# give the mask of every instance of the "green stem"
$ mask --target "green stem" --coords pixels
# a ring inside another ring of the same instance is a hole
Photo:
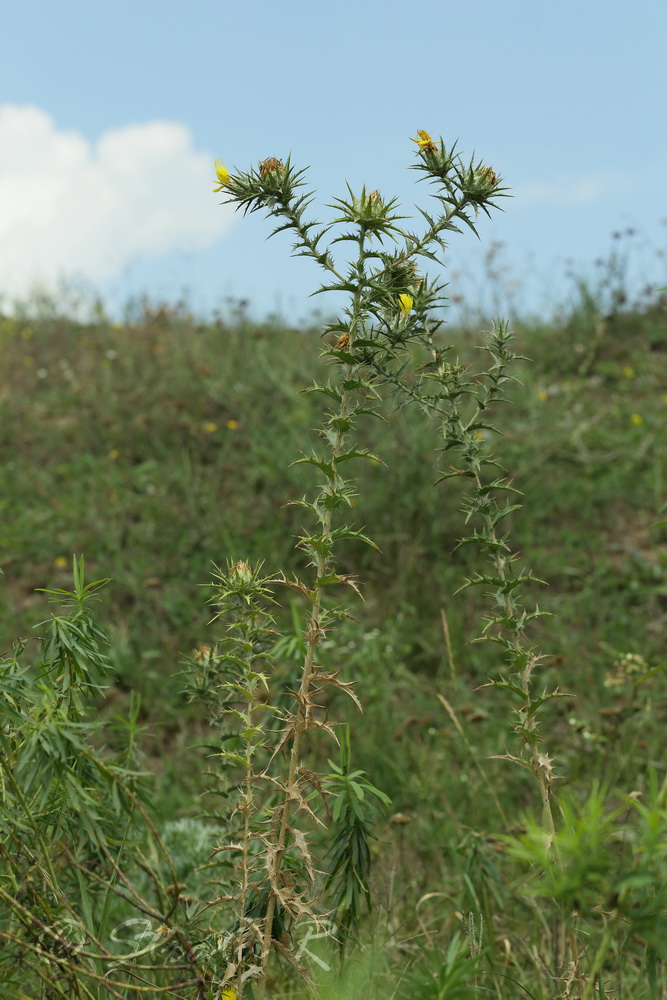
[[[283,800],[277,844],[276,863],[276,875],[279,871],[287,840],[291,808],[290,790],[295,783],[299,764],[302,734],[307,731],[310,711],[309,692],[313,670],[315,652],[321,637],[322,588],[318,587],[307,628],[307,644],[298,701],[300,721],[293,736],[287,785],[287,797]],[[271,949],[272,931],[276,900],[274,892],[270,889],[265,922],[262,956],[262,976],[258,989],[258,1000],[265,1000],[268,963]],[[365,237],[363,233],[359,237],[360,251],[357,267],[358,282],[353,302],[353,311],[348,333],[352,342],[359,323],[363,275],[363,246]],[[345,433],[338,428],[331,452],[334,468],[336,460],[341,453]],[[328,509],[325,513],[321,536],[325,541],[331,537],[332,510]],[[343,390],[338,416],[344,419],[348,414],[350,399],[350,390]],[[324,575],[327,569],[327,557],[321,554],[316,569],[318,579]],[[345,381],[351,380],[354,369],[352,363],[345,367]],[[329,476],[327,488],[331,496],[335,489],[335,481]]]
[[[245,792],[243,804],[244,821],[243,844],[241,872],[241,887],[239,903],[239,934],[237,954],[237,983],[236,988],[237,1000],[243,1000],[243,955],[246,918],[246,908],[248,888],[249,843],[250,837],[250,814],[252,806],[252,746],[249,738],[246,743],[245,764],[246,775]],[[247,724],[250,729],[252,722],[251,711],[247,711]]]

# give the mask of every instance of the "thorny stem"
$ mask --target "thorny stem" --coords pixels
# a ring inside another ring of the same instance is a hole
[[[551,806],[550,785],[537,743],[531,747],[531,761],[532,769],[538,781],[544,817],[552,844],[555,843],[556,832]],[[501,554],[501,543],[496,532],[493,520],[487,511],[482,514],[487,539],[491,542],[497,576],[504,586],[507,582],[506,561]],[[530,702],[530,685],[535,659],[533,655],[527,655],[525,666],[519,671],[519,682],[527,704]],[[478,401],[478,407],[466,423],[462,420],[457,406],[456,413],[457,428],[460,440],[470,439],[472,428],[479,415],[481,407]],[[516,611],[511,591],[507,590],[503,596],[505,612],[508,619],[516,620]],[[476,463],[469,462],[469,470],[478,496],[482,495],[483,485]],[[534,711],[525,717],[524,725],[527,731],[534,732],[537,724]],[[434,359],[438,361],[438,354],[433,340],[431,330],[424,328]],[[515,634],[511,640],[511,647],[517,658],[523,651],[519,640]],[[450,416],[434,401],[429,401],[429,409],[444,416]],[[413,399],[420,398],[411,386],[404,387]]]
[[[239,903],[239,936],[237,954],[237,960],[238,966],[236,991],[238,1000],[242,1000],[243,994],[243,955],[246,919],[246,907],[248,888],[249,845],[250,835],[250,814],[252,802],[252,747],[249,739],[246,743],[245,765],[246,769],[246,785],[244,799],[242,808],[244,816],[244,825],[242,859],[241,887]]]
[[[307,644],[298,699],[300,722],[297,726],[293,736],[287,785],[288,795],[282,805],[276,855],[276,876],[279,870],[286,844],[289,825],[291,800],[289,793],[296,780],[299,763],[302,733],[307,732],[310,712],[309,692],[316,649],[322,637],[321,619],[322,603],[322,588],[317,588],[307,629]],[[258,1000],[264,1000],[266,992],[266,974],[270,952],[276,901],[275,893],[271,891],[268,899],[262,954],[262,967],[263,973],[258,990]],[[361,283],[358,284],[355,296],[353,313],[348,331],[352,340],[356,326],[361,295]],[[338,426],[332,449],[332,459],[337,459],[341,454],[345,432]],[[345,418],[349,414],[350,390],[343,389],[338,417]],[[325,511],[321,538],[328,539],[331,535],[332,508]],[[318,579],[325,574],[327,567],[327,555],[320,553],[316,569]],[[346,364],[344,381],[350,381],[353,370],[353,364]],[[327,492],[331,495],[334,491],[334,481],[329,477]],[[360,275],[362,266],[360,261],[359,268]],[[363,236],[359,243],[363,246]]]
[[[391,265],[373,273],[372,278],[373,282],[387,274],[390,269],[398,263],[409,260],[419,255],[431,244],[436,240],[441,239],[441,233],[455,229],[455,225],[452,220],[458,218],[468,221],[463,211],[472,202],[467,194],[463,194],[459,199],[453,199],[452,207],[448,210],[446,215],[425,233],[420,239],[416,239],[408,233],[397,227],[397,232],[406,242],[406,250],[398,255]]]
[[[556,834],[551,805],[549,783],[545,775],[537,744],[532,746],[531,759],[533,770],[538,780],[544,814],[549,832],[554,844]],[[506,564],[500,553],[500,548],[492,519],[487,513],[483,515],[487,534],[493,543],[494,551],[494,559],[499,579],[505,584],[507,580],[505,568]],[[530,682],[535,659],[529,655],[525,666],[520,673],[520,685],[528,704],[530,700]],[[515,609],[511,594],[505,592],[504,599],[505,609],[508,617],[515,618]],[[536,727],[535,712],[526,718],[526,728],[532,732]],[[512,647],[517,656],[522,650],[518,639],[512,638]],[[482,483],[479,474],[475,470],[474,479],[477,490],[481,493]]]
[[[307,248],[311,255],[322,267],[333,275],[339,283],[343,283],[344,279],[334,265],[328,253],[321,254],[316,247],[325,231],[320,232],[315,239],[311,238],[309,231],[313,224],[304,224],[301,220],[300,213],[295,212],[290,201],[281,202],[279,211],[272,213],[276,215],[282,215],[289,220],[292,227],[301,239],[303,246]]]
[[[322,610],[321,589],[317,589],[307,631],[307,647],[298,699],[301,722],[294,734],[291,751],[289,772],[287,782],[288,794],[295,782],[299,761],[302,733],[306,731],[310,709],[308,695],[313,669],[315,651],[321,639],[320,615]],[[263,973],[258,992],[258,1000],[264,1000],[266,988],[266,971],[270,951],[273,919],[275,911],[275,894],[271,892],[267,907],[266,921],[264,934],[262,963]],[[281,858],[285,848],[289,824],[291,798],[286,798],[282,806],[277,848],[276,873],[279,871]],[[338,430],[332,452],[334,459],[340,455],[344,433]],[[326,510],[322,537],[330,537],[332,510]],[[342,393],[340,416],[346,416],[349,402],[349,391]],[[323,553],[319,558],[317,569],[318,578],[326,571],[326,558]],[[346,371],[348,378],[351,373],[352,366],[348,365]],[[332,493],[332,484],[329,480],[328,491]]]
[[[545,773],[545,769],[537,743],[533,743],[531,749],[531,764],[538,781],[544,817],[553,845],[556,834],[550,798],[550,783]],[[482,513],[487,539],[491,542],[497,575],[504,586],[507,582],[506,562],[501,553],[501,543],[496,532],[493,520],[488,512]],[[535,664],[535,657],[528,653],[525,664],[519,672],[520,685],[528,705],[530,702],[530,685],[533,668]],[[478,408],[465,425],[459,414],[457,414],[458,431],[462,440],[470,437],[473,425],[479,415],[480,407],[478,402]],[[506,590],[503,596],[503,601],[507,618],[516,621],[516,610],[511,591]],[[478,497],[482,495],[483,485],[478,468],[471,461],[470,468]],[[525,717],[525,728],[533,733],[537,725],[534,711]],[[511,647],[517,659],[523,651],[519,638],[515,635],[511,638]]]

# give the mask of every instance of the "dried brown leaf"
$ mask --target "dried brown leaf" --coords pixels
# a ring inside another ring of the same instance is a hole
[[[288,587],[301,595],[313,605],[315,602],[315,593],[308,588],[297,579],[290,580],[283,573],[280,577],[267,580],[265,584],[274,585],[280,585]]]
[[[299,830],[289,825],[289,830],[294,840],[295,845],[299,851],[302,857],[306,867],[311,886],[315,880],[315,872],[313,864],[313,860],[309,845],[304,834]]]
[[[354,692],[354,682],[346,682],[338,680],[339,671],[333,672],[325,672],[321,667],[316,667],[312,675],[312,681],[318,683],[331,685],[343,691],[352,698],[359,710],[363,712],[362,704]]]

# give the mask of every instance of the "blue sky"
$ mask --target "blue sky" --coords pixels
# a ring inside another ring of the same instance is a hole
[[[266,240],[271,225],[259,214],[244,218],[220,207],[212,186],[214,155],[241,169],[274,154],[306,167],[321,204],[363,183],[410,206],[428,201],[428,190],[408,168],[416,156],[410,139],[420,127],[486,160],[514,192],[503,212],[480,224],[481,241],[453,236],[448,251],[450,292],[492,307],[516,293],[518,308],[551,308],[566,294],[568,258],[580,275],[595,276],[594,260],[610,256],[613,232],[634,228],[632,257],[635,279],[667,284],[667,182],[667,54],[667,5],[661,0],[561,0],[557,4],[528,0],[374,2],[342,0],[327,4],[297,0],[236,5],[205,0],[120,0],[106,5],[74,0],[4,0],[0,73],[0,293],[7,303],[37,278],[46,282],[76,277],[117,304],[142,293],[168,301],[186,294],[193,308],[205,312],[231,299],[248,299],[256,315],[277,311],[294,320],[307,316],[321,300],[308,300],[320,280],[315,264],[290,257],[288,237]],[[500,242],[501,281],[491,288],[483,262],[494,242]]]

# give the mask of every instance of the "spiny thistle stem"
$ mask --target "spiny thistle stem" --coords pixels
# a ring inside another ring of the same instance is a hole
[[[442,478],[463,474],[473,482],[473,494],[466,499],[467,520],[475,513],[481,516],[483,530],[463,540],[480,545],[490,557],[495,569],[495,578],[478,574],[464,585],[491,584],[496,588],[496,598],[504,610],[504,616],[495,615],[488,618],[482,637],[501,643],[514,670],[517,682],[495,681],[492,686],[504,687],[523,698],[518,710],[520,721],[516,730],[524,746],[528,748],[530,767],[538,782],[545,823],[552,843],[556,837],[551,802],[551,760],[540,748],[536,710],[547,700],[558,695],[557,691],[534,703],[531,683],[533,669],[539,657],[523,644],[526,622],[541,614],[537,608],[531,615],[522,610],[515,597],[515,589],[522,582],[536,580],[530,574],[520,573],[518,577],[507,571],[516,557],[509,549],[506,536],[500,536],[496,527],[517,505],[500,507],[495,497],[496,491],[512,489],[500,479],[486,485],[482,477],[482,465],[491,461],[490,455],[483,459],[480,427],[485,419],[485,412],[491,403],[502,401],[501,385],[514,377],[508,374],[508,366],[518,358],[507,349],[511,336],[505,325],[499,324],[488,347],[494,362],[484,374],[487,380],[483,389],[470,389],[460,364],[444,365],[434,353],[434,371],[431,376],[443,386],[443,397],[448,401],[443,422],[446,449],[457,447],[464,458],[464,468],[460,471],[453,466]],[[469,418],[464,420],[458,400],[465,394],[473,395],[473,410]],[[521,759],[506,754],[509,759],[522,763]],[[441,414],[444,407],[434,404],[434,408]],[[489,630],[495,625],[495,633]]]
[[[252,746],[248,740],[245,750],[245,792],[241,808],[243,812],[244,820],[242,844],[241,881],[239,897],[239,927],[237,949],[237,983],[236,990],[237,1000],[243,1000],[243,958],[246,924],[246,915],[248,895],[249,849],[251,833],[250,818],[253,802],[252,780],[253,782]]]
[[[291,790],[296,780],[300,757],[302,736],[308,729],[309,715],[311,708],[309,696],[316,650],[321,640],[323,631],[321,620],[323,587],[317,585],[306,633],[306,649],[298,700],[300,723],[295,729],[291,749],[287,788]],[[262,955],[263,975],[258,988],[259,1000],[264,1000],[267,980],[266,974],[270,955],[273,923],[276,901],[275,893],[271,892],[267,908]],[[282,804],[278,838],[276,866],[279,871],[287,840],[290,818],[291,800],[288,796]],[[338,425],[331,450],[331,464],[335,470],[337,459],[341,456],[345,433]],[[316,568],[317,580],[323,579],[330,566],[330,558],[325,547],[318,557]],[[337,416],[342,422],[348,418],[350,404],[350,391],[343,388]],[[324,515],[321,537],[326,542],[330,542],[333,510],[329,506]],[[354,336],[360,292],[359,286],[355,295],[353,319],[348,330],[350,346]],[[336,484],[333,477],[327,476],[326,493],[332,498],[335,494]],[[346,364],[343,385],[352,379],[354,368],[353,364]]]

